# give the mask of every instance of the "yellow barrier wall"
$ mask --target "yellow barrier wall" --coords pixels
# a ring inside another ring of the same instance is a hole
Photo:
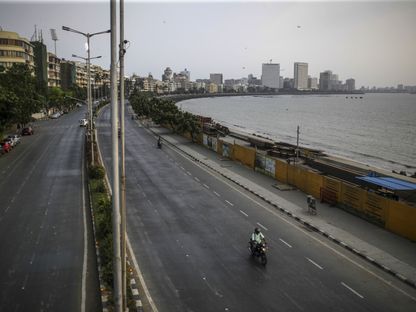
[[[341,183],[341,193],[340,200],[341,202],[349,207],[354,209],[360,212],[363,212],[363,205],[364,199],[366,196],[366,191],[359,187],[351,184],[345,183]]]
[[[389,230],[414,241],[416,241],[416,207],[412,207],[403,203],[391,200],[387,200],[388,202],[388,207],[386,217],[386,222],[385,227]]]
[[[310,194],[316,198],[320,198],[320,191],[323,186],[323,176],[322,176],[317,173],[311,171],[307,171],[307,179],[306,194]]]
[[[341,181],[333,178],[327,177],[325,176],[323,180],[323,184],[324,188],[328,189],[333,192],[336,196],[336,201],[339,202],[340,202],[341,185]]]
[[[307,171],[304,169],[297,166],[293,166],[294,181],[294,185],[299,189],[304,192],[306,192],[307,188]]]
[[[239,161],[245,165],[251,167],[249,168],[254,168],[255,164],[255,157],[256,153],[255,149],[247,147],[242,146],[235,144],[233,150],[233,159]]]
[[[217,143],[217,153],[221,156],[222,156],[223,150],[223,142],[222,140],[218,140]]]
[[[280,160],[276,160],[275,171],[275,178],[279,181],[285,183],[287,183],[287,170],[288,164],[285,162]]]
[[[365,197],[363,204],[363,212],[368,215],[380,221],[384,224],[386,219],[386,213],[388,205],[389,200],[372,192],[366,192]]]

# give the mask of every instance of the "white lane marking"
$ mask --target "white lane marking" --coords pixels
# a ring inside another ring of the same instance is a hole
[[[85,164],[84,163],[84,155],[82,156],[81,171],[82,196],[83,223],[84,231],[84,246],[83,265],[82,278],[81,301],[81,312],[85,312],[86,306],[86,284],[87,264],[88,252],[87,239],[88,239],[87,235],[87,231],[86,210],[85,184],[84,169]]]
[[[227,200],[224,201],[230,205],[230,206],[234,206],[234,204]]]
[[[30,263],[30,264],[34,264],[33,263],[35,257],[35,253],[34,252],[31,258]]]
[[[306,257],[307,260],[320,269],[323,270],[323,267],[322,267],[312,260],[310,258]]]
[[[24,290],[25,290],[25,286],[26,287],[29,275],[27,274],[25,278],[21,289]]]
[[[126,235],[126,242],[128,247],[131,252],[130,254],[135,268],[140,281],[141,285],[149,303],[153,311],[154,312],[158,312],[158,310],[152,298],[145,282],[142,274],[138,265],[135,255],[131,246],[130,241],[128,235]]]
[[[148,198],[147,201],[149,204],[150,205],[152,205],[152,203]]]
[[[282,239],[280,237],[279,240],[290,248],[292,248],[292,246],[288,243]]]
[[[183,170],[184,170],[186,169],[182,166],[179,167]]]
[[[258,222],[257,221],[257,225],[264,229],[264,230],[268,231],[268,230],[265,226]]]
[[[200,180],[196,177],[193,178],[198,182],[200,182]]]
[[[192,176],[192,175],[189,171],[185,172],[190,176]]]
[[[245,217],[248,217],[248,214],[247,214],[241,210],[239,210],[241,214],[242,213]]]
[[[305,230],[300,228],[291,221],[287,220],[278,212],[264,205],[260,202],[252,198],[239,189],[229,182],[218,177],[218,176],[208,169],[199,164],[196,163],[191,159],[182,151],[175,151],[184,158],[187,159],[202,170],[206,172],[232,189],[264,209],[273,215],[302,233],[311,239],[315,241],[323,246],[327,248],[340,257],[346,260],[364,271],[381,281],[388,286],[392,288],[411,299],[411,300],[416,301],[416,297],[413,296],[404,290],[392,284],[391,281],[385,279],[373,271],[366,268],[348,256],[342,253],[331,246],[327,243],[318,238],[313,236]]]
[[[218,197],[220,197],[220,194],[215,191],[214,190],[214,194]]]
[[[343,282],[341,282],[341,284],[352,292],[356,295],[362,299],[364,299],[364,297],[356,291],[349,286],[347,285]]]
[[[315,241],[319,244],[327,248],[337,255],[381,281],[387,286],[392,288],[414,301],[416,301],[416,298],[397,286],[393,285],[391,281],[384,278],[379,275],[370,269],[367,268],[357,262],[348,256],[337,250],[324,241],[319,238],[315,237],[306,231],[302,229],[292,222],[294,220],[288,220],[277,211],[273,208],[267,207],[260,202],[252,198],[239,189],[230,182],[226,180],[219,177],[212,169],[208,169],[197,163],[187,155],[184,151],[178,149],[173,151],[177,152],[176,153],[189,161],[194,165],[204,171],[210,175],[223,183],[229,187],[268,212],[294,228],[295,229],[301,232],[306,236]],[[100,152],[99,154],[101,157],[101,151],[99,147]],[[107,174],[105,177],[108,182]],[[98,144],[98,138],[97,140],[97,146]],[[197,182],[199,180],[196,178]]]
[[[202,185],[208,189],[210,188],[208,185],[204,184]]]

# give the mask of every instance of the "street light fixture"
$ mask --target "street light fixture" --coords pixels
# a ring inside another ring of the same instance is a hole
[[[90,65],[90,59],[91,61],[90,52],[90,38],[96,35],[108,33],[112,32],[109,30],[93,33],[85,33],[71,28],[66,26],[62,26],[62,30],[72,32],[83,35],[87,38],[87,43],[86,47],[87,51],[87,58],[80,57],[79,58],[86,60],[87,66],[87,77],[88,75],[87,93],[88,105],[90,121],[90,125],[89,130],[90,130],[91,152],[91,157],[92,165],[94,165],[93,139],[93,122],[92,111],[91,92],[91,88]],[[79,57],[77,56],[73,55],[73,57]],[[94,58],[100,58],[101,56],[97,57]]]

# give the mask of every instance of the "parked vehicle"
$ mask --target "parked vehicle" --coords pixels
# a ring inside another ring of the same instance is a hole
[[[24,128],[23,128],[21,132],[22,136],[25,135],[33,135],[34,133],[33,129],[30,127],[26,127]]]
[[[5,143],[9,144],[12,149],[15,145],[14,142],[11,138],[5,138],[3,141],[3,143]]]
[[[88,120],[84,118],[85,119],[81,119],[80,118],[79,123],[81,127],[86,127],[88,124]]]
[[[53,114],[49,117],[52,119],[56,119],[60,117],[61,115],[61,113],[59,112],[57,112]]]
[[[8,142],[6,141],[4,142],[2,142],[0,143],[1,149],[2,154],[7,153],[12,149],[12,148]]]
[[[16,134],[11,134],[13,135],[8,135],[8,137],[7,138],[12,140],[13,144],[13,146],[15,146],[19,144],[20,142],[20,136]]]

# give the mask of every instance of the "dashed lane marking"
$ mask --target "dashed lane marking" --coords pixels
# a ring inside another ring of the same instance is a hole
[[[208,185],[204,184],[203,185],[204,187],[208,189],[210,188]]]
[[[200,180],[196,177],[193,178],[198,182],[200,182]]]
[[[264,229],[264,230],[268,231],[268,230],[265,226],[258,222],[257,221],[257,225]]]
[[[224,201],[231,206],[234,206],[234,204],[227,200]]]
[[[192,175],[189,171],[185,172],[190,176],[192,176]]]
[[[341,282],[341,284],[353,293],[362,299],[364,299],[364,296],[363,296],[356,291],[352,288],[343,282]]]
[[[323,267],[322,267],[312,260],[310,258],[306,257],[307,260],[314,265],[320,269],[323,270]]]
[[[218,197],[220,197],[220,194],[215,191],[213,193]]]
[[[242,214],[246,217],[248,217],[248,213],[247,215],[244,211],[240,210],[239,210],[241,214]]]
[[[292,248],[292,246],[288,243],[282,239],[280,237],[279,239],[280,241],[290,248]]]

